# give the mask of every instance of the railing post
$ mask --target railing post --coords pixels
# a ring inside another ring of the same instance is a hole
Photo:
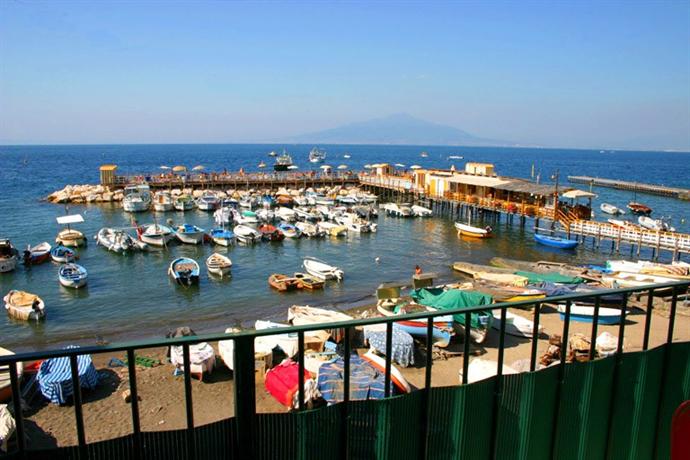
[[[17,445],[20,458],[26,458],[26,441],[24,431],[24,426],[22,409],[21,404],[21,394],[17,369],[17,363],[12,361],[8,366],[12,391],[12,396],[16,429]]]
[[[187,343],[182,344],[183,350],[183,354],[185,402],[186,418],[187,426],[186,430],[187,436],[187,458],[194,460],[196,457],[196,449],[193,412],[192,388],[191,383],[191,366],[189,344]]]
[[[255,378],[254,349],[254,338],[250,336],[242,336],[234,339],[234,388],[236,431],[236,442],[238,450],[239,458],[250,460],[254,458],[253,445],[254,420],[256,413]]]
[[[561,345],[561,359],[558,370],[558,376],[555,401],[556,407],[554,411],[554,416],[552,425],[551,442],[551,458],[556,458],[556,442],[558,431],[558,424],[560,413],[560,407],[562,388],[565,376],[565,367],[567,355],[569,328],[572,302],[568,299],[565,306],[565,312],[563,330],[563,335]]]
[[[385,377],[384,381],[385,385],[384,394],[387,399],[390,395],[391,377],[392,350],[392,336],[393,322],[388,322],[386,330],[386,349],[385,372]]]
[[[643,350],[647,350],[649,346],[649,338],[651,323],[653,307],[654,293],[654,289],[649,289],[648,294],[647,309],[645,317],[645,326],[643,340]]]
[[[128,374],[130,390],[133,433],[132,458],[137,459],[141,458],[141,440],[140,419],[138,401],[138,391],[136,377],[136,366],[134,349],[127,350],[128,370]]]
[[[345,328],[344,347],[344,364],[343,389],[342,420],[340,437],[341,445],[341,459],[346,460],[349,458],[348,439],[349,441],[349,413],[350,391],[350,358],[351,350],[350,335],[351,329],[348,327]]]
[[[498,435],[499,407],[502,390],[503,380],[503,367],[504,359],[505,337],[505,333],[507,317],[507,307],[502,307],[501,312],[500,325],[497,366],[497,371],[494,390],[492,409],[491,446],[491,458],[497,458],[498,448]]]
[[[534,304],[534,313],[533,328],[531,349],[530,360],[530,372],[534,372],[536,368],[536,360],[538,347],[540,316],[541,303],[538,302]]]
[[[425,367],[425,382],[422,408],[421,413],[422,420],[421,421],[422,429],[420,430],[422,438],[421,443],[421,453],[420,458],[424,459],[428,458],[429,435],[430,417],[431,386],[433,357],[433,340],[434,318],[427,318],[426,345],[427,349]]]
[[[465,312],[464,336],[463,353],[463,371],[462,384],[464,385],[468,383],[469,356],[470,352],[471,328],[471,312]]]
[[[80,382],[78,370],[78,355],[70,355],[69,357],[73,390],[73,399],[75,414],[79,452],[79,456],[80,460],[88,459],[88,452],[86,444],[85,433],[82,410],[82,399]]]

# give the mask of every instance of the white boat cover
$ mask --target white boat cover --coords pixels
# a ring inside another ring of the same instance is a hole
[[[84,222],[82,215],[78,214],[74,214],[76,215],[69,215],[57,217],[57,223],[60,224],[64,225]]]

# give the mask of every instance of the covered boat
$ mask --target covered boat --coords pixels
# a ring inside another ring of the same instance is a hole
[[[38,321],[45,318],[45,306],[44,302],[39,296],[24,291],[12,290],[2,299],[5,301],[5,307],[9,316],[16,319],[25,321],[34,320]]]
[[[52,248],[50,253],[52,261],[59,263],[65,263],[74,262],[76,259],[76,254],[74,250],[61,245],[59,245]]]
[[[160,247],[166,246],[175,236],[173,229],[165,225],[155,223],[147,226],[139,236],[142,241],[148,244]]]
[[[334,279],[339,281],[344,278],[344,271],[335,266],[330,265],[323,261],[313,257],[306,257],[303,262],[304,267],[308,273],[320,279],[325,280]]]
[[[600,206],[601,211],[608,214],[613,215],[620,215],[625,214],[625,211],[611,204],[607,203],[602,203]]]
[[[71,228],[71,225],[75,223],[81,223],[85,221],[80,214],[75,214],[73,215],[69,215],[61,216],[56,219],[59,224],[67,227],[58,233],[55,242],[67,247],[80,247],[86,245],[86,239],[82,232]]]
[[[432,288],[430,289],[417,289],[412,291],[411,296],[413,300],[422,305],[434,307],[438,310],[463,309],[476,306],[489,305],[494,302],[492,296],[477,292],[452,289],[445,291],[439,288]],[[480,343],[484,341],[494,319],[491,310],[486,309],[478,312],[471,312],[470,335],[475,342]],[[465,323],[465,313],[453,314],[454,321],[464,327],[468,327]]]
[[[46,359],[41,365],[37,375],[38,382],[41,393],[54,404],[65,404],[70,401],[73,395],[72,376],[69,356]],[[90,390],[95,389],[99,381],[99,375],[93,363],[90,355],[77,355],[77,371],[81,388]],[[69,346],[66,348],[79,348],[75,346]]]
[[[306,306],[293,305],[288,311],[288,322],[293,325],[306,325],[337,322],[342,321],[349,321],[353,319],[351,316],[341,312]],[[344,329],[337,329],[335,330],[325,330],[324,338],[329,334],[338,344],[344,336]]]
[[[9,239],[2,239],[0,242],[0,273],[3,273],[13,271],[16,267],[18,259],[18,253],[17,249],[13,246]]]
[[[9,365],[0,365],[0,403],[8,401],[12,396],[11,384],[9,370]],[[19,362],[15,364],[18,378],[21,379],[23,372],[23,364]],[[14,353],[7,349],[0,347],[0,356],[4,356],[13,355]]]
[[[235,243],[235,235],[232,231],[222,228],[215,228],[211,230],[210,235],[214,243],[218,244],[222,246],[229,246]]]
[[[43,263],[50,260],[50,256],[51,246],[48,242],[44,242],[34,246],[28,246],[23,255],[23,260],[25,265],[35,265]]]
[[[214,253],[206,259],[206,264],[207,270],[211,273],[222,277],[226,275],[229,275],[232,267],[232,262],[228,257],[218,253]]]
[[[134,238],[125,231],[106,227],[99,230],[98,234],[96,236],[97,243],[109,250],[118,253],[123,253],[127,251],[136,249],[138,245]]]
[[[455,222],[455,227],[460,235],[476,238],[487,238],[492,236],[492,227],[488,226],[484,228],[481,228],[458,222]]]
[[[85,286],[87,282],[88,276],[87,270],[83,266],[73,263],[68,263],[60,266],[58,276],[59,281],[62,286],[70,288],[79,288]]]
[[[289,277],[288,275],[274,273],[269,276],[268,280],[268,284],[273,288],[279,291],[287,291],[294,290],[300,288],[299,280],[293,277]]]
[[[243,243],[248,244],[252,244],[260,241],[262,237],[261,233],[257,230],[244,224],[240,224],[235,226],[233,230],[236,236],[237,240]]]
[[[186,224],[181,225],[176,228],[175,235],[182,243],[189,244],[198,244],[202,243],[205,234],[205,230],[197,226],[190,224],[184,223]]]
[[[535,233],[534,238],[537,243],[547,246],[562,249],[574,249],[578,244],[578,240],[572,240],[565,238],[561,237],[544,235]]]
[[[190,286],[194,284],[198,284],[199,278],[200,268],[197,262],[191,258],[181,257],[172,261],[167,272],[177,284],[184,286]]]

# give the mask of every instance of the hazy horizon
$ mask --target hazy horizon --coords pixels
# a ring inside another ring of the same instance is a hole
[[[690,151],[690,4],[686,2],[612,2],[373,3],[166,3],[0,2],[0,145],[222,144],[275,144],[282,140],[400,113],[461,130],[479,138],[503,140],[512,144],[540,148]]]

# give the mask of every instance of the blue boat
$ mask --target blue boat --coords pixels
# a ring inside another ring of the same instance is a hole
[[[181,257],[172,261],[169,267],[168,274],[174,279],[176,283],[185,286],[190,286],[194,284],[198,284],[200,268],[198,264],[195,260],[185,257]]]
[[[52,248],[50,252],[52,260],[59,263],[68,263],[76,261],[76,255],[75,251],[62,245],[59,245],[53,248]]]
[[[278,229],[283,232],[284,236],[288,238],[299,238],[301,235],[301,231],[295,226],[291,224],[286,222],[282,222],[282,223],[278,225]]]
[[[413,322],[404,322],[396,323],[399,328],[413,336],[425,338],[427,337],[427,325],[419,326],[409,324]],[[443,348],[448,346],[452,336],[450,332],[434,327],[432,331],[434,346],[441,347]]]
[[[262,205],[266,207],[271,207],[275,206],[275,199],[270,195],[264,195],[261,199]]]
[[[594,310],[594,306],[571,305],[570,318],[573,321],[589,323],[593,323]],[[608,325],[620,323],[621,317],[621,309],[607,308],[601,307],[599,310],[598,324],[608,324]],[[558,310],[561,320],[565,319],[566,305],[559,305]]]
[[[563,249],[573,249],[578,245],[578,241],[560,237],[543,235],[534,233],[534,238],[537,243],[548,246]]]
[[[217,244],[224,246],[229,246],[235,243],[235,234],[231,231],[226,229],[220,228],[215,228],[211,230],[210,235],[213,241]]]

